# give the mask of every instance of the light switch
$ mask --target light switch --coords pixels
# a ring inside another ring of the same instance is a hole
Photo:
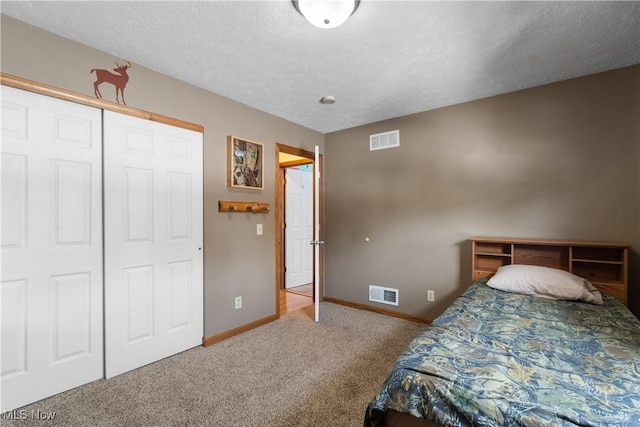
[[[258,235],[263,235],[263,225],[261,224],[257,224],[256,229],[257,236]]]

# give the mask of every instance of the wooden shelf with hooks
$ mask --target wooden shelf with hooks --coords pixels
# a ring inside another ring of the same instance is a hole
[[[247,202],[225,201],[219,200],[218,205],[218,212],[237,212],[260,213],[269,213],[270,209],[270,205],[268,203],[252,202]]]

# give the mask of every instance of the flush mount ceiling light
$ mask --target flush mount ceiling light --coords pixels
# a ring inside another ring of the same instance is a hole
[[[297,11],[309,21],[313,25],[317,27],[327,29],[334,28],[344,23],[355,11],[359,7],[360,0],[291,0]]]

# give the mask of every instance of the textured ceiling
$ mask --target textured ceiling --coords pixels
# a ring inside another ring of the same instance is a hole
[[[1,13],[187,82],[285,119],[324,133],[630,65],[640,63],[640,2],[451,2],[363,0],[354,15],[342,26],[332,30],[318,29],[307,23],[295,10],[290,1],[199,1],[14,2],[2,0]],[[337,101],[332,106],[318,103],[324,95],[334,95]]]

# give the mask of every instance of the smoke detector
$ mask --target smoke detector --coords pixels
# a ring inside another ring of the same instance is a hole
[[[329,95],[321,98],[319,102],[323,104],[334,104],[336,101],[335,97],[330,95]]]

